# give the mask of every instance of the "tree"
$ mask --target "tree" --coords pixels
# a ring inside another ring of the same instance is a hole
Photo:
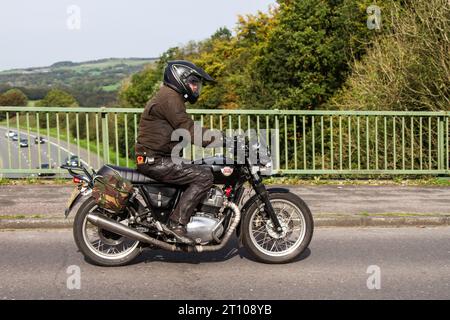
[[[78,107],[79,105],[76,99],[69,93],[60,89],[51,89],[47,94],[44,99],[40,101],[37,105],[41,107]]]
[[[217,84],[205,86],[201,97],[194,107],[204,109],[222,109],[253,108],[261,106],[261,102],[265,101],[264,97],[250,93],[249,87],[253,82],[251,64],[258,54],[258,49],[267,39],[267,33],[273,26],[273,17],[276,11],[270,8],[269,13],[259,12],[255,15],[239,16],[236,31],[236,36],[232,36],[230,31],[220,27],[210,38],[197,43],[197,51],[193,53],[183,47],[179,49],[179,56],[192,61],[211,75],[217,82]]]
[[[211,37],[211,39],[220,39],[231,40],[232,36],[232,34],[230,30],[226,27],[220,27]]]
[[[44,98],[35,105],[41,107],[58,107],[62,108],[69,107],[78,107],[79,105],[76,99],[69,93],[60,89],[51,89]],[[49,127],[56,127],[56,115],[53,113],[49,115],[49,124],[48,122]],[[43,116],[39,119],[39,123],[41,127],[47,127],[46,117]],[[71,129],[72,133],[76,131],[75,125],[73,120],[71,124]]]
[[[27,106],[28,102],[28,98],[27,97],[21,90],[17,89],[11,89],[0,95],[0,106]]]
[[[349,60],[361,55],[364,49],[364,44],[369,38],[369,31],[365,25],[367,19],[365,10],[371,1],[361,0],[337,0],[333,1],[319,0],[293,0],[291,1],[279,1],[280,6],[276,26],[270,34],[266,45],[262,47],[260,57],[254,64],[255,72],[264,86],[262,90],[269,93],[273,98],[274,107],[281,109],[314,109],[323,106],[326,102],[343,84],[349,71]]]
[[[139,108],[144,107],[146,103],[149,99],[155,92],[158,84],[161,79],[159,72],[153,67],[149,66],[142,71],[133,75],[129,78],[123,81],[122,86],[119,92],[119,100],[122,107],[134,107]]]

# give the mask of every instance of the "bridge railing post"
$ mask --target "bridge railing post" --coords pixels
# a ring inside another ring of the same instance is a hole
[[[103,106],[101,113],[101,122],[102,136],[103,156],[103,163],[107,165],[110,161],[109,156],[109,141],[108,120],[108,113],[104,107]]]

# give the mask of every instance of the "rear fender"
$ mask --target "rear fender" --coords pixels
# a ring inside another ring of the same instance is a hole
[[[68,218],[69,215],[75,205],[82,199],[83,195],[82,193],[79,193],[74,200],[70,205],[67,209],[66,207],[64,214],[65,214],[65,218]]]
[[[66,208],[64,214],[65,214],[65,218],[69,218],[68,217],[72,210],[77,204],[85,201],[89,198],[90,198],[92,193],[92,189],[88,188],[82,188],[81,192],[80,192],[72,202],[68,208]]]

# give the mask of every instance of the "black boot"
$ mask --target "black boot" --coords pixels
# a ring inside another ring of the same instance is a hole
[[[166,233],[172,235],[176,238],[183,243],[191,245],[195,244],[193,240],[187,236],[187,231],[185,226],[174,221],[169,219],[169,221],[167,225],[163,225],[163,228]]]

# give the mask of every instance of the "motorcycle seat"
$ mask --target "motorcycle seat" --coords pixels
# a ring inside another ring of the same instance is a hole
[[[99,175],[103,175],[107,174],[109,170],[114,170],[120,174],[120,176],[130,181],[131,183],[136,184],[152,184],[157,183],[159,182],[155,180],[146,176],[139,172],[135,169],[108,164],[103,166],[102,166],[97,173]]]

